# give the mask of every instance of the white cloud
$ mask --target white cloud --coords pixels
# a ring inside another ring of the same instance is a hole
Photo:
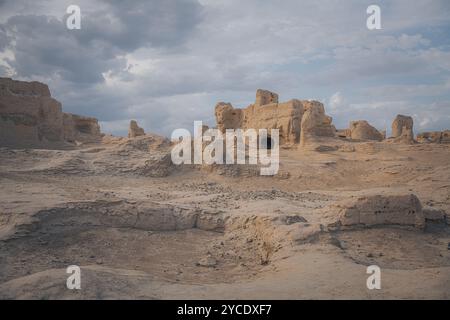
[[[337,92],[330,97],[328,105],[329,105],[330,112],[334,112],[335,113],[340,111],[338,110],[345,106],[344,102],[344,98],[342,94],[339,92]]]
[[[106,131],[123,134],[130,118],[135,118],[149,131],[168,134],[175,128],[189,127],[194,120],[203,120],[213,125],[214,104],[221,100],[229,101],[241,108],[253,101],[255,89],[260,88],[279,91],[281,99],[325,97],[327,112],[331,113],[338,126],[346,126],[350,120],[367,119],[380,127],[389,125],[392,117],[401,112],[413,114],[424,118],[422,127],[440,127],[450,122],[447,117],[442,117],[442,108],[433,107],[437,102],[450,100],[448,94],[450,74],[450,51],[448,40],[450,5],[448,0],[417,0],[413,5],[407,0],[381,1],[383,31],[368,31],[365,23],[367,7],[372,1],[350,0],[307,1],[287,0],[282,2],[251,0],[201,0],[192,12],[188,10],[168,21],[176,24],[179,19],[187,19],[186,34],[167,22],[159,27],[155,22],[159,17],[149,12],[144,28],[122,33],[133,21],[124,3],[82,0],[80,4],[83,13],[99,12],[98,19],[82,25],[88,34],[74,36],[69,33],[56,42],[53,37],[60,34],[56,23],[44,33],[21,43],[14,53],[28,53],[21,55],[23,63],[15,68],[22,79],[41,79],[50,84],[52,91],[67,110],[99,117]],[[10,0],[0,12],[0,24],[15,15],[35,14],[53,16],[61,21],[70,0],[38,2]],[[62,56],[77,57],[81,65],[54,65]],[[107,20],[113,20],[120,16],[124,19],[108,28],[102,24]],[[156,11],[162,8],[161,2],[153,1]],[[167,34],[171,47],[159,34]],[[151,10],[142,2],[142,11]],[[44,52],[41,60],[36,52]],[[80,74],[90,78],[91,84],[84,78]],[[24,26],[29,20],[22,17]],[[171,1],[167,1],[169,14]]]

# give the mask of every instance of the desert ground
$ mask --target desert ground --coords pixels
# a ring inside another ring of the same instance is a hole
[[[148,134],[132,138],[103,137],[101,141],[57,149],[25,149],[5,147],[0,149],[0,298],[5,299],[450,299],[450,293],[450,148],[450,144],[400,144],[387,141],[350,141],[334,138],[325,146],[302,148],[297,145],[281,149],[280,169],[276,177],[259,176],[247,165],[213,166],[173,165],[170,160],[171,141],[160,136]],[[346,222],[342,215],[342,208],[357,207],[360,200],[368,215],[382,212],[369,206],[379,200],[394,206],[391,216],[378,223]],[[420,200],[419,212],[411,212],[423,219],[418,224],[398,216],[405,213],[395,211],[395,202],[412,196]],[[371,264],[381,267],[381,290],[369,290],[366,285],[367,269]],[[81,290],[69,290],[66,286],[68,265],[81,266]]]

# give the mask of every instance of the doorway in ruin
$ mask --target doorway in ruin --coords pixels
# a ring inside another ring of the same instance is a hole
[[[260,148],[271,150],[273,147],[273,145],[272,140],[270,136],[266,136],[268,137],[260,137]]]

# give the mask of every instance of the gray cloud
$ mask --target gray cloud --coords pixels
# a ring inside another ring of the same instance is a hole
[[[45,81],[67,111],[99,117],[105,130],[124,135],[129,118],[137,119],[147,130],[168,135],[177,127],[191,128],[193,120],[201,120],[213,124],[213,106],[218,101],[226,100],[241,108],[252,102],[257,87],[278,91],[282,100],[297,98],[319,99],[323,101],[340,128],[356,118],[365,118],[380,127],[386,126],[398,112],[414,114],[419,128],[439,128],[450,125],[448,114],[450,67],[449,19],[450,7],[448,0],[417,0],[413,5],[407,0],[378,1],[382,9],[382,31],[368,31],[365,24],[367,6],[373,2],[368,0],[285,1],[235,0],[220,1],[212,0],[181,0],[125,1],[79,0],[82,11],[82,30],[69,31],[64,26],[65,8],[73,2],[69,0],[11,1],[4,3],[0,15],[0,74],[12,74],[17,79]]]
[[[196,1],[190,0],[162,0],[136,1],[128,2],[117,0],[104,1],[109,5],[104,9],[99,11],[88,12],[83,19],[83,28],[89,31],[76,33],[80,43],[85,45],[94,41],[100,41],[108,43],[115,47],[128,52],[144,46],[161,47],[171,48],[175,46],[179,46],[201,19],[202,8]]]
[[[8,36],[7,32],[5,27],[0,25],[0,50],[4,50],[10,43],[12,39],[10,38],[12,37]]]
[[[59,19],[53,16],[32,14],[11,16],[0,28],[5,31],[0,34],[0,46],[5,47],[7,42],[11,45],[16,58],[7,62],[15,69],[18,77],[47,76],[56,76],[63,80],[79,83],[94,83],[103,81],[103,72],[123,70],[126,65],[122,55],[142,47],[148,46],[170,50],[181,45],[186,37],[201,19],[201,6],[194,1],[182,0],[155,0],[138,2],[108,1],[107,6],[99,10],[82,10],[82,30],[68,30],[65,26],[65,19]],[[6,32],[11,35],[7,39]]]

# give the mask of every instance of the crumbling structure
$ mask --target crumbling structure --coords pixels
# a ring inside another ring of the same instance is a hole
[[[356,140],[369,140],[382,141],[384,138],[383,134],[364,120],[360,120],[358,121],[352,121],[350,124],[350,135],[351,139]]]
[[[413,129],[413,118],[409,116],[401,115],[397,115],[392,124],[392,137],[394,138],[394,142],[406,144],[411,144],[415,143]]]
[[[145,135],[145,132],[143,128],[139,127],[136,121],[131,119],[128,132],[128,138],[132,138]]]
[[[397,115],[392,124],[392,136],[393,138],[397,138],[403,135],[408,135],[413,136],[413,118],[409,116],[401,115]],[[409,133],[405,131],[410,131]]]
[[[223,132],[227,129],[265,129],[269,130],[274,129],[278,129],[280,134],[280,144],[293,144],[300,143],[301,137],[302,125],[305,130],[304,141],[308,137],[317,135],[330,136],[335,136],[335,131],[331,117],[326,116],[323,105],[319,102],[313,101],[293,99],[289,101],[281,103],[278,100],[278,94],[269,91],[258,89],[256,93],[256,98],[255,103],[244,109],[235,108],[229,103],[219,102],[215,108],[215,115],[218,129]]]
[[[431,143],[446,144],[450,144],[450,130],[446,130],[444,131],[425,132],[417,134],[417,141],[420,143]]]
[[[0,146],[27,147],[53,147],[62,145],[66,142],[88,142],[97,140],[101,138],[100,128],[97,119],[75,115],[67,113],[63,113],[61,103],[51,97],[50,91],[47,85],[37,82],[32,82],[16,81],[9,78],[0,78]]]
[[[305,111],[301,123],[301,131],[300,146],[304,147],[305,146],[310,143],[315,142],[322,137],[335,137],[336,133],[336,129],[332,123],[332,117],[325,115],[325,110],[323,104],[317,101],[302,101]]]
[[[39,82],[30,82],[18,81],[7,78],[0,78],[0,147],[39,148],[64,146],[67,142],[72,143],[98,142],[103,136],[97,119],[63,112],[61,104],[53,98],[47,85]],[[317,142],[323,137],[327,138],[339,137],[359,141],[381,141],[386,139],[386,133],[379,131],[364,120],[352,121],[347,129],[337,130],[332,123],[332,118],[325,114],[324,105],[318,101],[293,99],[286,102],[279,102],[278,94],[265,90],[257,89],[255,103],[243,109],[235,108],[229,103],[219,102],[215,108],[215,116],[218,129],[224,133],[228,129],[265,129],[269,132],[268,143],[271,129],[279,129],[279,141],[281,145],[290,145],[299,144],[303,146]],[[410,144],[415,143],[413,129],[413,118],[405,115],[398,115],[392,123],[392,138],[388,141],[393,142]],[[450,143],[450,130],[439,132],[425,132],[417,135],[417,141],[421,143]],[[145,135],[144,129],[139,126],[136,121],[132,120],[129,127],[128,137],[132,138]]]

